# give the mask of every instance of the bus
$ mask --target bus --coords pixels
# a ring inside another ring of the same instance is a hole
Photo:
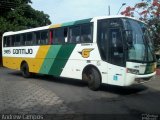
[[[137,83],[137,84],[141,83],[146,82],[152,78],[156,73],[156,61],[154,53],[154,48],[153,43],[150,37],[149,30],[144,22],[138,20],[134,18],[122,16],[101,16],[88,19],[74,21],[61,24],[57,24],[41,27],[26,30],[11,32],[7,32],[3,34],[2,42],[3,62],[3,66],[11,69],[20,70],[25,78],[29,77],[34,73],[49,75],[52,75],[57,77],[61,77],[87,81],[88,85],[91,90],[97,90],[102,83],[107,84],[119,86],[130,86]]]

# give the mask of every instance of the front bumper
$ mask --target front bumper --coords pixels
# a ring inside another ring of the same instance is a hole
[[[135,83],[142,84],[152,80],[152,79],[154,76],[155,74],[156,76],[156,72],[154,72],[154,73],[146,75],[136,75],[135,82]]]
[[[125,86],[129,86],[134,84],[138,84],[148,82],[149,80],[153,80],[151,78],[156,75],[156,72],[153,73],[144,75],[137,75],[128,73],[126,79],[124,87]]]
[[[143,75],[136,75],[135,78],[149,78],[155,75],[156,75],[156,70],[154,73]]]

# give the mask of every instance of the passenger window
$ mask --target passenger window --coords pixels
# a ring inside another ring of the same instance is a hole
[[[27,33],[27,40],[25,41],[25,45],[28,46],[32,45],[33,43],[32,44],[33,40],[33,36],[32,33]]]
[[[91,24],[85,24],[81,26],[81,42],[84,43],[88,43],[92,42],[92,28]]]
[[[55,31],[51,30],[49,32],[49,44],[53,44],[53,36],[54,32]]]
[[[33,32],[32,35],[32,45],[37,45],[36,36],[35,32]]]
[[[21,40],[20,39],[20,35],[16,35],[16,43],[15,41],[14,46],[20,46],[21,44],[20,45]]]
[[[36,32],[35,34],[36,44],[39,45],[40,45],[41,41],[40,34],[40,32]]]
[[[3,39],[3,47],[7,47],[7,41],[5,36]]]
[[[59,29],[55,29],[53,32],[53,43],[65,43],[67,38],[67,28],[57,28]]]
[[[10,41],[11,43],[10,38],[8,35],[8,37],[4,37],[4,41],[3,46],[6,47],[10,47]]]
[[[80,26],[74,26],[76,27],[71,27],[69,33],[69,43],[80,43]]]
[[[26,38],[26,34],[22,34],[21,37],[21,45],[24,46],[25,46]]]
[[[13,47],[16,41],[16,37],[15,39],[16,36],[14,34],[11,38],[11,46]]]
[[[49,44],[48,35],[48,31],[42,31],[41,34],[41,45],[45,45]]]

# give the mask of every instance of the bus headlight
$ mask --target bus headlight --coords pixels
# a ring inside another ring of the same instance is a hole
[[[135,69],[127,68],[127,73],[137,74],[138,75],[139,74],[139,70]]]

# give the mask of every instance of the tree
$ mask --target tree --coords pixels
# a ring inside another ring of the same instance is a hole
[[[49,15],[45,14],[44,13],[44,12],[33,9],[30,5],[32,3],[31,0],[1,0],[0,3],[0,38],[2,38],[2,34],[5,32],[10,31],[16,31],[26,29],[43,26],[51,24],[50,20],[49,19]],[[0,53],[1,51],[1,40],[0,42]],[[1,53],[0,56],[1,58]]]
[[[7,31],[13,31],[25,29],[36,27],[44,26],[49,24],[51,23],[49,19],[49,15],[45,14],[41,11],[35,10],[28,4],[31,3],[31,0],[7,0],[9,1],[3,0],[5,1],[0,1],[1,6],[0,10],[1,8],[0,25],[0,34]]]
[[[130,6],[126,7],[126,9],[120,13],[122,14],[122,15],[134,17],[139,17],[139,19],[146,22],[150,28],[152,32],[152,38],[154,42],[156,50],[159,50],[160,48],[160,33],[159,35],[160,31],[160,0],[142,0],[141,2],[136,4],[136,5],[132,7]]]

